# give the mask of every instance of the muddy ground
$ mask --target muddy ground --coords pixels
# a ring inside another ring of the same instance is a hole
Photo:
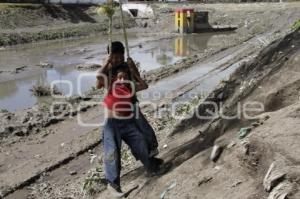
[[[290,198],[299,198],[299,162],[297,154],[300,146],[297,129],[299,114],[299,30],[283,39],[291,30],[292,24],[300,18],[299,3],[273,4],[260,3],[256,4],[236,4],[192,5],[197,9],[210,10],[210,24],[237,25],[236,35],[226,41],[221,42],[204,52],[197,52],[175,64],[149,71],[145,74],[151,84],[148,93],[154,90],[166,91],[168,86],[172,87],[170,97],[162,97],[158,99],[147,99],[159,105],[159,111],[166,112],[160,118],[154,117],[152,107],[142,106],[158,135],[160,146],[160,156],[174,164],[172,171],[163,177],[149,179],[145,177],[144,171],[125,148],[123,155],[122,183],[125,189],[136,183],[141,186],[130,194],[128,198],[199,198],[200,194],[204,198],[270,198],[281,186]],[[103,115],[100,107],[87,104],[98,100],[87,96],[71,99],[77,112],[71,112],[67,107],[58,107],[58,114],[63,116],[58,120],[49,115],[49,110],[38,107],[14,113],[2,111],[0,158],[0,188],[2,195],[11,198],[110,198],[99,178],[103,177],[101,166],[100,127],[93,125],[88,126],[78,125],[78,118],[83,118],[85,122],[98,124]],[[210,120],[200,120],[193,115],[193,110],[198,110],[202,113],[211,108],[200,104],[204,101],[215,101],[226,115],[234,115],[238,109],[237,103],[245,103],[249,101],[260,101],[266,110],[250,112],[255,119],[238,118],[229,120],[216,117]],[[173,10],[177,5],[154,4],[157,16],[156,20],[147,20],[147,28],[133,28],[129,31],[136,31],[157,37],[157,32],[163,35],[172,36]],[[263,178],[273,161],[277,169],[285,174],[268,192],[264,191]],[[211,89],[207,89],[208,94],[203,96],[202,84],[211,77],[218,76],[223,72],[231,68],[232,72],[237,69],[229,78],[225,75],[225,80],[212,83]],[[183,95],[192,93],[198,97],[184,99],[190,104],[179,106],[174,115],[164,109],[172,102],[182,100]],[[218,162],[209,161],[210,152],[216,143],[224,149]],[[251,134],[241,141],[237,135],[241,127],[251,126]],[[192,78],[192,74],[209,65],[215,65],[212,70]],[[83,186],[88,180],[92,182],[83,191]],[[191,77],[179,83],[182,77]],[[187,114],[192,114],[188,119]],[[97,167],[97,171],[92,170]],[[164,192],[170,186],[168,191]]]

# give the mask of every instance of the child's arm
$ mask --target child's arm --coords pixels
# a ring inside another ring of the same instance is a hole
[[[107,61],[105,63],[97,72],[96,77],[97,79],[96,84],[96,88],[99,89],[103,88],[103,87],[107,86],[107,79],[108,81],[107,73],[110,66],[111,68],[110,60],[110,56]]]
[[[148,84],[140,77],[140,73],[139,73],[137,68],[132,59],[130,58],[128,58],[127,61],[130,71],[135,81],[135,90],[136,92],[147,89],[148,88]]]
[[[140,77],[140,73],[135,63],[132,59],[133,58],[127,58],[127,63],[131,68],[134,72],[136,72]]]

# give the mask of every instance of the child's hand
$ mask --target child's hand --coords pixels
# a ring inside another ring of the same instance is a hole
[[[133,58],[128,57],[127,59],[127,63],[130,68],[136,67],[135,66],[135,64],[133,60],[131,59]]]
[[[109,55],[104,62],[104,66],[110,67],[111,65],[111,58],[112,60],[111,55]]]

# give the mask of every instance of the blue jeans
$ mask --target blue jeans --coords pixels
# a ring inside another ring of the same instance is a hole
[[[158,148],[158,142],[154,131],[152,127],[147,120],[140,110],[138,104],[136,104],[134,105],[135,109],[134,113],[136,113],[135,117],[137,126],[140,130],[141,132],[144,136],[146,140],[148,147],[149,151],[153,150],[157,148]]]
[[[130,147],[131,151],[135,158],[141,161],[146,169],[150,172],[156,170],[156,164],[153,158],[149,158],[149,150],[147,146],[147,142],[137,126],[134,118],[132,119],[118,119],[110,118],[107,119],[103,129],[104,169],[106,180],[110,183],[115,185],[120,186],[121,157],[121,147],[122,139]]]

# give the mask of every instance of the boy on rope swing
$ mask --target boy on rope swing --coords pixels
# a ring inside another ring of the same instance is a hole
[[[108,50],[109,57],[107,61],[98,72],[97,77],[97,88],[101,88],[105,87],[109,90],[104,100],[104,104],[107,115],[106,121],[103,127],[104,162],[104,168],[106,180],[108,181],[108,189],[117,197],[122,197],[123,193],[120,186],[121,154],[121,141],[124,140],[131,150],[136,159],[141,161],[148,172],[152,175],[161,175],[167,172],[171,167],[163,164],[163,160],[155,157],[158,153],[157,147],[158,145],[154,131],[140,111],[139,109],[135,92],[143,90],[148,88],[147,83],[141,78],[137,68],[132,59],[128,57],[127,64],[124,60],[124,47],[121,42],[115,41],[117,42],[112,42],[111,49]]]

